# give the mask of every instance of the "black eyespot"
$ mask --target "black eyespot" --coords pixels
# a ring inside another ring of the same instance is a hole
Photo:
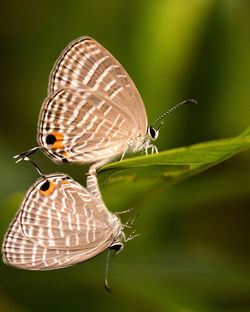
[[[113,245],[109,247],[110,249],[111,250],[115,250],[113,251],[117,252],[122,248],[122,244],[117,244]]]
[[[68,176],[66,176],[62,178],[63,181],[72,179]]]
[[[41,185],[40,190],[45,192],[46,191],[48,190],[50,186],[50,183],[47,179],[46,182]]]
[[[56,141],[56,137],[54,135],[50,134],[51,135],[47,135],[46,139],[46,143],[49,145],[53,145]]]
[[[152,127],[150,125],[149,129],[150,135],[153,140],[156,136],[156,130]]]
[[[62,158],[62,160],[60,161],[64,162],[68,162],[67,158]]]

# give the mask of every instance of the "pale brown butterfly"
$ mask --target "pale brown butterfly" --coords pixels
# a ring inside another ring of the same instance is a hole
[[[190,102],[197,103],[193,99],[184,101],[176,105],[156,120],[152,126],[148,126],[146,111],[140,95],[132,80],[119,62],[101,45],[91,37],[80,37],[68,45],[56,62],[50,75],[48,92],[48,96],[43,103],[40,114],[37,139],[40,146],[16,156],[20,160],[31,154],[38,149],[42,149],[53,161],[60,162],[92,163],[91,173],[95,173],[96,169],[120,155],[122,160],[126,152],[148,151],[149,147],[154,152],[158,152],[157,147],[149,141],[157,139],[161,124],[156,128],[152,127],[166,115],[182,105]]]
[[[123,243],[135,237],[134,230],[128,238],[123,231],[125,227],[131,227],[132,223],[131,220],[123,225],[117,215],[112,213],[107,209],[100,196],[98,198],[68,176],[60,173],[54,173],[56,174],[42,175],[27,192],[19,210],[18,210],[14,219],[10,225],[3,242],[2,251],[3,261],[8,265],[23,269],[32,270],[49,270],[67,267],[87,260],[92,258],[109,248],[108,259],[109,259],[110,249],[117,253],[123,249]],[[89,177],[88,183],[96,184],[95,192],[99,193],[96,177],[94,175]],[[106,269],[105,286],[106,290],[110,290],[107,281],[107,271]]]

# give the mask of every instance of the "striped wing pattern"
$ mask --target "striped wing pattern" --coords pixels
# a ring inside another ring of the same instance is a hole
[[[68,161],[90,162],[94,156],[96,160],[108,158],[115,154],[123,152],[129,139],[139,136],[145,136],[147,129],[147,118],[145,108],[140,95],[130,77],[116,59],[103,47],[93,39],[89,37],[82,37],[70,43],[58,59],[50,75],[48,97],[43,104],[38,125],[38,143],[47,150],[51,157],[54,154],[54,159],[59,161],[66,157]],[[66,126],[71,130],[71,134],[63,132],[59,134],[64,136],[64,144],[66,151],[59,150],[46,144],[46,137],[59,126],[58,131],[63,131]],[[77,136],[77,151],[73,150],[75,142],[70,142],[72,135]],[[90,148],[91,152],[88,156],[86,146]],[[64,153],[64,157],[58,156],[58,152]],[[87,138],[93,134],[90,143]],[[78,139],[83,135],[82,140]]]
[[[5,263],[20,268],[34,270],[46,270],[65,267],[87,260],[95,256],[110,246],[115,239],[119,236],[121,227],[111,227],[110,224],[112,216],[102,202],[98,200],[79,184],[63,174],[52,174],[40,179],[30,188],[5,237],[2,248],[3,259]],[[43,190],[45,185],[47,189]]]
[[[147,125],[147,117],[145,107],[138,91],[132,80],[119,62],[101,45],[95,40],[89,37],[85,36],[77,39],[69,44],[59,57],[54,66],[50,75],[49,86],[48,92],[50,94],[57,90],[64,88],[91,88],[94,92],[98,92],[105,95],[108,98],[122,107],[127,108],[128,112],[136,117],[138,128],[143,136],[145,134]]]
[[[69,89],[62,89],[46,100],[42,108],[38,132],[38,140],[41,146],[46,146],[45,152],[49,154],[55,161],[61,161],[64,157],[71,162],[89,162],[107,158],[111,158],[120,153],[125,149],[129,138],[133,138],[137,136],[136,121],[127,111],[114,105],[106,98],[99,94],[94,94],[91,90]],[[47,143],[47,136],[51,134],[61,134],[61,139],[60,144],[51,147]]]

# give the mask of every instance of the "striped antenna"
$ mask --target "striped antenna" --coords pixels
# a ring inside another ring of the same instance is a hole
[[[160,120],[168,114],[172,113],[172,112],[185,104],[191,103],[198,104],[198,102],[194,99],[189,99],[184,101],[183,101],[177,104],[171,108],[157,119],[152,125],[151,127],[152,127]],[[159,130],[159,129],[162,124],[161,124],[157,130]]]
[[[108,251],[106,264],[105,277],[105,289],[109,292],[111,292],[112,288],[108,285],[108,274],[110,259],[111,250],[109,249]]]
[[[27,160],[29,159],[30,161],[29,156],[36,152],[38,150],[43,148],[41,147],[34,147],[27,151],[14,156],[12,157],[15,159],[17,159],[16,162],[17,163],[23,160]],[[28,159],[25,159],[27,157]]]

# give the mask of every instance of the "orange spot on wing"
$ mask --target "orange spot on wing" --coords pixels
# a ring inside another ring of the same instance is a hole
[[[41,188],[39,191],[40,193],[46,196],[49,196],[53,191],[56,187],[56,185],[49,180],[46,180],[49,182],[49,186],[48,189],[43,191]]]
[[[65,157],[64,158],[70,157],[69,156],[66,152],[62,152],[61,155]]]
[[[56,141],[49,147],[53,148],[58,149],[63,149],[64,147],[62,143],[63,139],[63,134],[59,133],[49,133],[49,135],[53,135],[56,139]]]

